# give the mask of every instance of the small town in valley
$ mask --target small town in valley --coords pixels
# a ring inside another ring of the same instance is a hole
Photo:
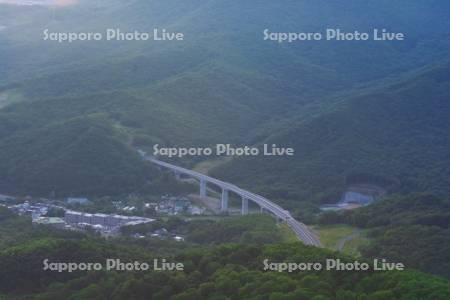
[[[149,217],[149,215],[157,217],[185,215],[188,216],[203,215],[207,213],[205,208],[194,205],[187,197],[161,196],[158,202],[144,202],[141,208],[121,201],[114,201],[113,205],[115,209],[115,213],[89,212],[83,211],[83,208],[92,205],[92,201],[84,197],[70,197],[63,200],[53,200],[41,198],[37,199],[30,197],[20,199],[13,196],[5,195],[0,195],[0,206],[6,207],[15,214],[30,217],[34,225],[45,225],[64,230],[85,231],[90,230],[99,234],[105,237],[114,237],[122,235],[121,228],[128,226],[135,226],[150,223],[156,220],[154,217]],[[164,228],[159,228],[150,233],[150,237],[157,237],[162,238],[171,237],[177,241],[184,241],[183,237],[173,235]],[[136,234],[135,238],[143,238],[146,236]]]

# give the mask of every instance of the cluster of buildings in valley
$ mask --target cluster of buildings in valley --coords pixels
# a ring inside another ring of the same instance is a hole
[[[23,202],[25,203],[11,205],[7,205],[8,208],[13,212],[20,215],[26,215],[30,216],[33,220],[47,214],[48,210],[52,208],[57,208],[57,206],[46,204],[39,203],[35,204],[31,204],[27,201]]]
[[[141,213],[149,215],[178,215],[182,214],[187,215],[200,215],[205,214],[207,208],[200,207],[195,205],[186,197],[180,197],[162,196],[158,202],[146,202],[141,205],[135,205],[125,204],[121,201],[116,201],[112,202],[116,210],[125,214],[129,215],[133,213]]]
[[[104,236],[116,236],[121,234],[120,228],[124,226],[132,226],[149,223],[154,221],[154,219],[137,216],[132,216],[128,214],[139,211],[136,206],[126,205],[121,201],[113,202],[117,212],[113,214],[95,213],[89,213],[76,210],[76,207],[80,207],[88,205],[93,203],[88,199],[83,197],[73,198],[68,198],[63,201],[59,200],[23,198],[18,198],[0,194],[0,205],[6,207],[15,214],[31,217],[33,224],[38,225],[38,224],[51,226],[59,229],[84,231],[85,230],[92,230],[97,232]],[[156,214],[167,215],[177,215],[182,214],[199,215],[205,213],[205,208],[197,207],[186,197],[175,197],[163,196],[158,203],[144,203],[144,210],[153,210]],[[143,238],[147,237],[165,239],[171,239],[177,241],[184,241],[184,238],[163,228],[149,231],[147,234],[138,233],[131,235],[136,238]],[[122,215],[118,212],[122,212],[129,215]]]
[[[16,214],[30,217],[34,225],[47,225],[59,229],[79,231],[92,230],[99,233],[103,236],[110,237],[118,236],[125,231],[119,230],[125,226],[132,226],[149,223],[155,221],[154,219],[131,215],[135,213],[151,215],[167,215],[171,216],[180,215],[200,215],[205,214],[206,208],[200,207],[195,205],[186,197],[180,197],[162,196],[158,202],[145,203],[135,206],[123,201],[112,202],[115,213],[108,214],[102,213],[90,213],[79,211],[85,209],[81,208],[95,203],[84,197],[71,198],[67,198],[63,200],[47,199],[42,198],[38,199],[34,199],[30,197],[20,198],[0,194],[0,204]],[[131,236],[138,238],[151,237],[149,238],[170,239],[176,241],[184,241],[184,238],[163,228],[153,229],[146,233],[132,233],[135,231],[130,227]]]
[[[192,203],[188,198],[184,197],[176,197],[162,196],[160,203],[146,203],[146,208],[153,208],[157,214],[158,213],[172,215],[186,214],[193,215],[201,215],[205,213],[206,209],[192,204]]]
[[[119,234],[119,229],[123,226],[131,226],[148,223],[154,221],[154,219],[147,218],[136,216],[125,216],[116,214],[88,213],[70,210],[62,206],[48,203],[38,203],[32,204],[28,201],[18,204],[2,204],[16,214],[30,216],[32,219],[33,224],[39,224],[50,225],[58,228],[72,230],[79,230],[92,229],[106,236]],[[86,204],[85,198],[69,198],[67,201],[68,204]],[[0,195],[0,202],[7,203],[16,200],[14,197]],[[62,214],[57,217],[49,217],[45,215],[52,209],[60,212]]]
[[[93,214],[67,210],[65,212],[64,221],[69,225],[81,228],[86,228],[91,227],[102,232],[109,233],[115,232],[118,229],[123,226],[131,226],[148,223],[154,221],[154,219],[147,218],[135,216],[127,216],[112,214],[105,214],[99,213]]]
[[[33,224],[48,225],[59,229],[74,230],[85,230],[90,229],[100,233],[104,236],[116,236],[120,234],[120,228],[124,226],[132,226],[149,223],[155,221],[153,219],[136,216],[127,216],[115,214],[92,213],[88,213],[70,210],[58,205],[42,203],[30,204],[27,200],[23,203],[11,205],[3,205],[16,214],[30,216],[32,219]],[[160,228],[152,231],[145,235],[136,233],[131,236],[137,238],[143,238],[148,237],[166,239],[172,239],[176,241],[184,241],[184,238],[171,232],[164,228]],[[50,217],[46,216],[48,212],[53,209],[59,210],[64,214],[59,217]],[[6,198],[0,198],[0,202],[4,202]],[[13,200],[11,197],[8,201]]]

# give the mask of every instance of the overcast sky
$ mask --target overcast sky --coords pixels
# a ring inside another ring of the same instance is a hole
[[[75,4],[78,0],[0,0],[0,3],[14,4],[21,5],[59,5],[63,6]]]

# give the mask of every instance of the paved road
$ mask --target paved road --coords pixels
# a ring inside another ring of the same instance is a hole
[[[144,159],[160,166],[181,174],[184,174],[197,179],[200,181],[202,180],[220,187],[223,189],[227,190],[256,203],[261,207],[269,211],[282,220],[291,228],[301,241],[307,245],[311,245],[319,247],[322,247],[321,243],[316,235],[312,233],[306,225],[294,219],[291,215],[289,211],[285,210],[280,206],[261,196],[240,188],[233,184],[216,179],[198,172],[167,163],[146,155],[143,151],[139,151]]]

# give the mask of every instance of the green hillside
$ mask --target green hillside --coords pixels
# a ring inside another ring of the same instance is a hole
[[[326,259],[338,259],[346,263],[354,262],[355,258],[327,250],[304,245],[298,242],[279,244],[280,231],[273,220],[262,217],[249,216],[217,221],[185,221],[174,219],[152,223],[134,229],[139,231],[147,226],[157,227],[162,224],[171,230],[178,227],[196,244],[149,238],[142,239],[122,238],[103,239],[91,233],[61,230],[45,226],[33,226],[27,217],[15,215],[5,208],[0,207],[0,294],[3,299],[19,300],[30,299],[129,299],[224,299],[313,299],[317,300],[332,299],[393,299],[427,299],[440,300],[448,299],[450,288],[448,280],[409,269],[401,271],[338,271],[334,270],[280,272],[276,270],[264,270],[268,263],[319,263],[325,265]],[[153,259],[163,259],[169,262],[183,263],[184,271],[126,271],[106,270],[106,259],[119,259],[123,262],[135,262],[153,264]],[[45,263],[100,263],[104,270],[61,272],[43,269]],[[417,211],[426,204],[437,207],[445,203],[428,198],[413,200],[415,208],[410,212]],[[396,201],[395,205],[386,204],[398,211],[402,201]],[[221,244],[228,238],[235,240],[236,244]],[[263,246],[260,239],[268,235],[272,239],[263,241]],[[219,231],[218,235],[210,234],[213,229]],[[360,257],[359,262],[371,262]],[[206,245],[217,242],[221,245]]]
[[[34,129],[18,132],[0,140],[0,151],[2,155],[0,161],[0,174],[1,190],[25,194],[26,193],[49,196],[53,192],[60,196],[73,195],[80,195],[107,194],[133,192],[145,183],[146,179],[151,178],[152,173],[157,174],[148,166],[144,166],[138,156],[124,145],[110,123],[99,117],[92,116],[77,118]]]
[[[450,64],[443,64],[438,66],[427,68],[407,78],[387,84],[380,88],[360,92],[339,102],[334,109],[310,120],[297,122],[291,121],[287,129],[265,140],[266,143],[296,148],[295,157],[249,157],[237,159],[215,170],[214,175],[236,182],[240,182],[273,198],[288,198],[293,207],[299,202],[322,201],[337,201],[348,183],[370,183],[380,185],[392,192],[425,191],[440,194],[450,194],[450,173],[447,167],[450,163],[450,132],[448,92],[450,88]]]
[[[339,259],[343,262],[353,262],[352,258],[344,256],[325,250],[294,243],[259,246],[240,244],[226,244],[219,246],[204,248],[186,248],[176,254],[171,254],[178,246],[172,245],[172,249],[165,248],[164,258],[168,261],[180,262],[184,265],[185,271],[116,271],[112,270],[63,272],[43,270],[44,261],[48,259],[47,263],[62,262],[83,262],[100,263],[106,269],[105,258],[114,258],[126,262],[152,263],[154,259],[161,259],[161,254],[149,250],[135,242],[124,243],[113,240],[97,240],[81,235],[73,235],[69,238],[57,237],[58,231],[48,231],[47,234],[54,237],[36,239],[5,248],[0,251],[0,291],[4,299],[126,299],[130,297],[134,299],[251,299],[324,299],[423,299],[446,300],[450,292],[449,281],[412,270],[379,272],[371,271],[305,271],[283,272],[264,270],[265,263],[277,262],[296,263],[316,262],[325,265],[325,259]]]
[[[450,300],[450,167],[450,2],[446,0],[413,1],[409,0],[345,1],[312,0],[256,1],[202,0],[79,0],[72,6],[14,5],[0,3],[0,195],[33,196],[29,203],[72,197],[90,197],[93,201],[83,212],[117,212],[122,204],[139,208],[136,214],[151,214],[155,221],[116,228],[65,230],[33,223],[29,216],[13,213],[19,206],[0,205],[0,299],[11,300],[105,300],[134,299],[183,300]],[[328,228],[317,226],[324,245],[340,249],[352,242],[352,235],[364,234],[364,241],[351,245],[359,257],[301,244],[286,223],[263,213],[240,217],[235,194],[229,197],[231,212],[215,215],[192,216],[163,214],[164,209],[149,210],[164,195],[198,193],[198,187],[178,179],[141,158],[136,149],[148,151],[156,144],[169,147],[212,147],[227,143],[237,146],[261,146],[266,143],[295,149],[294,157],[197,157],[173,160],[179,166],[208,170],[208,174],[274,200],[301,222],[334,225]],[[153,263],[154,258],[184,263],[184,271],[97,271],[55,272],[42,269],[45,258],[53,262],[104,262],[107,258]],[[184,41],[81,41],[66,43],[44,40],[43,32],[103,32],[110,30],[152,32],[155,28],[184,33]],[[291,43],[264,40],[264,31],[322,33],[329,29],[372,33],[375,28],[406,35],[405,41],[302,41]],[[323,263],[328,259],[339,259],[349,264],[357,259],[372,265],[375,258],[385,258],[390,262],[405,263],[405,271],[355,271],[311,270],[288,272],[264,269],[264,262]],[[338,201],[349,186],[375,186],[385,197],[372,205],[351,211],[320,213],[319,205]]]
[[[429,195],[420,195],[394,196],[390,197],[371,206],[344,215],[342,220],[353,225],[370,229],[371,243],[361,249],[362,254],[366,257],[384,257],[393,261],[401,261],[410,266],[423,271],[450,278],[450,227],[450,200]]]
[[[35,165],[24,163],[12,173],[10,161],[18,163],[25,159],[12,148],[31,141],[51,145],[58,139],[43,132],[71,123],[71,119],[100,114],[111,127],[118,128],[127,136],[114,141],[114,147],[125,149],[124,145],[130,138],[136,145],[150,147],[156,143],[171,146],[207,146],[217,143],[252,144],[265,141],[296,147],[298,155],[293,159],[239,160],[214,173],[278,199],[303,200],[335,200],[348,181],[375,181],[393,190],[420,190],[448,193],[448,177],[444,166],[448,159],[448,125],[445,120],[447,106],[444,100],[448,87],[445,71],[433,71],[392,84],[383,84],[404,73],[447,58],[450,40],[444,33],[449,24],[448,2],[438,0],[410,5],[409,1],[385,1],[381,4],[350,2],[344,15],[339,14],[342,4],[325,1],[288,1],[282,5],[272,1],[253,3],[230,3],[224,0],[200,1],[115,1],[107,2],[80,1],[78,5],[58,9],[2,6],[0,40],[0,106],[10,104],[0,110],[0,142],[6,152],[0,154],[0,162],[5,165],[2,184],[6,190],[38,191],[25,183],[25,178],[34,178]],[[171,43],[110,42],[61,44],[42,40],[42,31],[103,31],[109,27],[147,31],[156,27],[185,33],[185,41]],[[322,31],[329,27],[365,31],[384,26],[405,33],[409,38],[403,43],[375,42],[316,42],[285,44],[263,40],[263,30],[267,28],[275,32]],[[106,178],[111,176],[106,167],[93,160],[88,163]],[[74,168],[72,152],[54,153]],[[36,161],[47,161],[46,151],[36,151]],[[75,184],[61,189],[77,192],[81,189]],[[101,156],[106,146],[98,145],[96,156]],[[99,186],[98,190],[87,188],[92,193],[102,194],[105,189]],[[366,88],[370,85],[384,86],[373,91]],[[426,75],[435,72],[445,75]]]
[[[223,0],[206,1],[192,0],[144,1],[140,0],[97,2],[83,0],[77,5],[58,9],[54,12],[47,8],[32,9],[25,7],[15,7],[3,6],[0,16],[6,29],[0,31],[0,36],[5,42],[0,48],[0,66],[1,82],[21,81],[25,77],[36,77],[36,72],[48,74],[77,70],[102,62],[125,60],[135,56],[158,53],[163,54],[168,50],[185,49],[188,56],[193,54],[189,49],[196,51],[209,50],[216,57],[225,59],[228,63],[273,74],[279,79],[297,83],[307,88],[302,79],[307,74],[318,75],[317,71],[331,72],[335,77],[349,79],[350,83],[360,82],[399,73],[446,57],[450,41],[445,34],[449,24],[448,2],[441,0],[411,4],[407,0],[391,1],[383,0],[376,3],[361,3],[354,1],[346,4],[345,14],[340,13],[343,9],[341,3],[322,0],[290,1],[282,4],[266,0],[255,3],[230,2]],[[376,27],[390,28],[408,35],[407,42],[398,44],[370,42],[365,43],[343,42],[279,44],[263,41],[263,30],[267,28],[277,32],[301,31],[308,32],[322,31],[328,28],[340,28],[347,31],[369,31]],[[58,44],[42,40],[42,31],[47,27],[50,31],[63,32],[67,31],[84,32],[100,31],[106,28],[147,31],[156,27],[185,32],[186,41],[182,43],[145,43],[113,42]],[[325,77],[315,76],[316,80],[306,82],[310,84],[317,84]]]

